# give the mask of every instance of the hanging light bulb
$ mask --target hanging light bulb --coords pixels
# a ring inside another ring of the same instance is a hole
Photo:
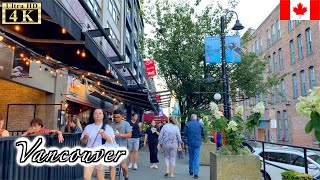
[[[26,61],[26,65],[29,65],[30,64],[29,61]]]
[[[121,106],[123,103],[124,102],[120,102]]]
[[[63,77],[63,75],[64,74],[60,73],[60,77]]]
[[[91,74],[90,72],[87,73],[89,77]]]
[[[102,95],[105,95],[105,92],[102,92]]]
[[[26,61],[26,58],[23,58],[23,61]]]
[[[42,62],[40,60],[36,60],[36,63],[40,64]]]
[[[15,47],[13,46],[12,45],[12,49],[15,50]]]
[[[59,71],[59,69],[57,69],[56,72],[57,74]]]
[[[0,36],[0,40],[1,42],[4,38],[1,34]]]
[[[110,70],[107,69],[106,72],[108,75],[110,72]]]
[[[23,58],[24,56],[24,54],[22,53],[20,53],[20,57]]]
[[[65,28],[62,28],[62,32],[64,35],[67,31]]]
[[[50,72],[52,75],[54,73],[53,69],[51,69]]]
[[[17,25],[13,28],[17,31],[20,31],[21,29],[19,25]]]
[[[7,47],[11,49],[13,47],[10,45]]]
[[[93,87],[91,83],[90,88],[92,88]]]
[[[39,70],[42,71],[42,67],[40,66],[39,65]]]
[[[119,80],[117,80],[116,83],[119,84]]]
[[[80,53],[81,53],[79,49],[76,51],[76,54],[80,55]]]
[[[86,57],[86,54],[84,50],[83,50],[81,54],[82,57]]]
[[[50,57],[48,55],[45,57],[47,61],[48,59],[49,61]]]
[[[82,78],[85,78],[85,75],[82,75]]]
[[[116,98],[113,98],[113,101],[116,101]]]
[[[99,80],[97,83],[99,87],[101,83],[100,82]]]

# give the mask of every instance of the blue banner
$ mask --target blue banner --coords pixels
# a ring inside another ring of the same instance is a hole
[[[236,36],[226,36],[225,42],[226,46],[226,62],[229,63],[240,63],[241,61],[241,56],[242,54],[241,49],[240,36],[238,35],[234,35]]]
[[[220,37],[218,36],[212,36],[210,37],[206,37],[205,40],[205,53],[206,63],[219,63],[221,58],[221,53],[220,48],[221,50],[220,41]]]
[[[227,63],[240,63],[241,61],[241,54],[242,56],[241,50],[240,37],[241,36],[238,35],[234,36],[226,36],[225,40],[226,60]],[[206,63],[221,63],[221,53],[220,36],[213,36],[209,37],[205,37],[205,53]]]

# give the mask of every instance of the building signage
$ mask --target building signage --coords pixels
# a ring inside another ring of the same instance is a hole
[[[112,64],[108,64],[108,69],[113,77],[116,79],[118,79],[119,78],[117,73],[115,69],[110,65]]]
[[[27,2],[3,2],[2,5],[2,24],[41,24],[41,3]]]
[[[155,63],[153,59],[151,60],[145,60],[144,63],[146,71],[146,76],[148,77],[152,77],[157,75],[155,65]]]
[[[209,37],[205,37],[205,53],[206,63],[221,63],[221,49],[220,36],[213,36]],[[237,63],[241,62],[241,57],[242,53],[241,51],[240,36],[236,35],[237,36],[226,36],[225,40],[226,60],[227,63]]]
[[[25,57],[23,49],[17,48],[14,52],[14,59],[13,64],[11,77],[14,78],[23,77],[27,78],[29,77],[29,73],[30,65],[27,61],[28,59],[28,57]]]

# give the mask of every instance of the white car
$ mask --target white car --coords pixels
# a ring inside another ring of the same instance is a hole
[[[282,179],[281,173],[287,170],[292,170],[303,173],[305,172],[304,159],[304,155],[303,151],[300,151],[296,149],[287,147],[270,147],[265,148],[266,175],[266,179],[271,180],[278,180]],[[320,176],[320,156],[316,153],[311,151],[307,151],[308,170],[308,174],[312,175],[314,179],[315,178]],[[260,158],[261,162],[263,162],[263,156],[262,149],[256,147],[253,154],[258,155]],[[261,166],[261,170],[263,170],[263,163]]]

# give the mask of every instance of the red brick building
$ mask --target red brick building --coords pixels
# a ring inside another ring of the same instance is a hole
[[[313,134],[308,135],[304,132],[304,128],[309,119],[301,116],[296,111],[295,107],[299,96],[306,96],[311,88],[320,84],[320,64],[319,21],[283,21],[279,20],[279,7],[278,5],[256,30],[249,29],[251,34],[251,38],[247,45],[247,51],[256,53],[261,58],[267,58],[269,64],[266,70],[263,74],[264,78],[274,73],[278,73],[281,75],[288,73],[288,75],[276,86],[271,89],[272,94],[261,95],[242,102],[245,107],[246,113],[250,113],[250,106],[252,107],[259,101],[264,101],[266,105],[266,112],[264,117],[255,133],[255,138],[261,140],[276,142],[284,142],[289,144],[311,146],[317,145]],[[272,119],[275,119],[276,128],[271,126]]]

